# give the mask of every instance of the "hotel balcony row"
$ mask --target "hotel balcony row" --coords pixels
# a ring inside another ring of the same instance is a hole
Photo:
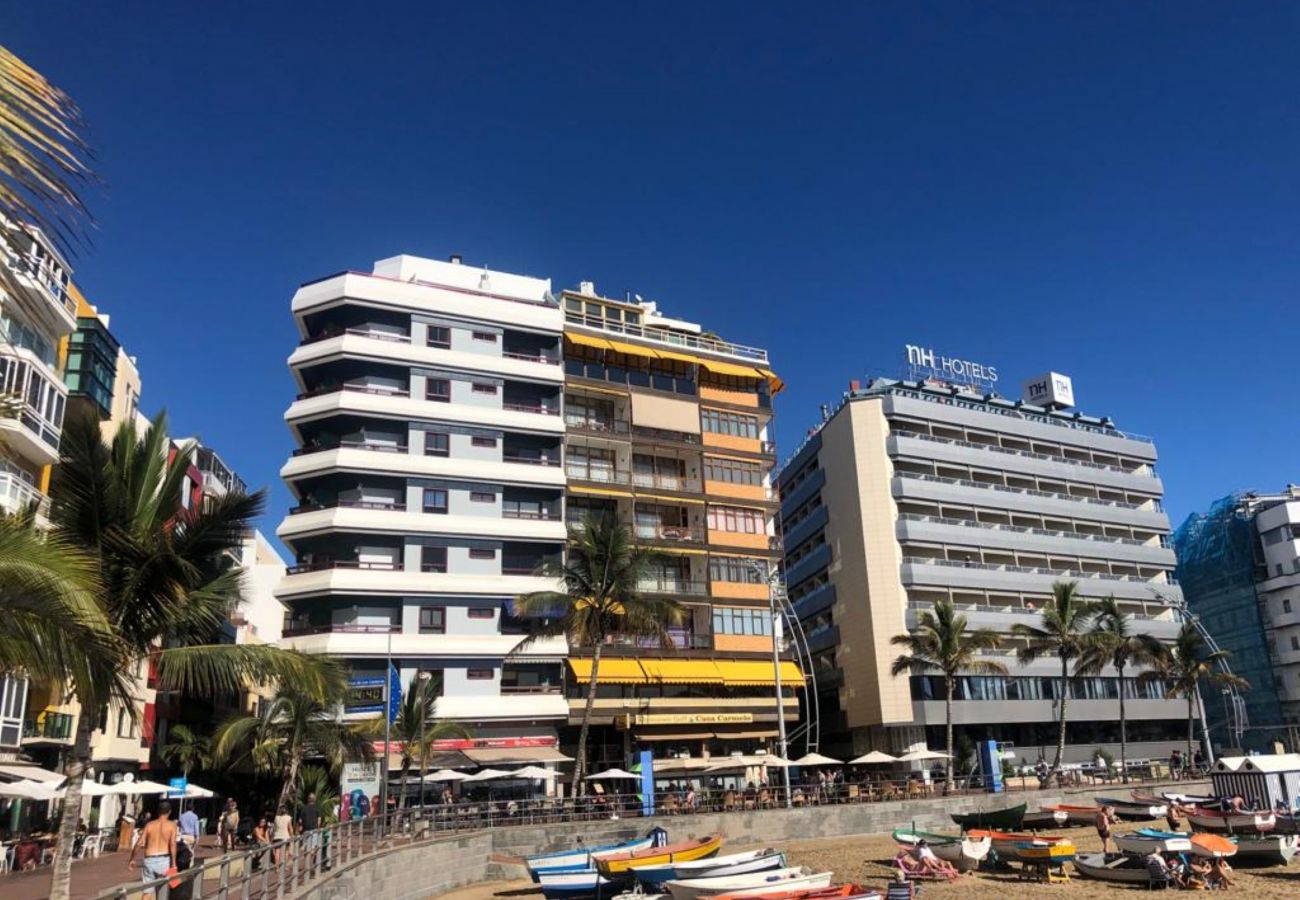
[[[1176,564],[1174,550],[1166,545],[1162,535],[1143,540],[1077,531],[1068,531],[979,521],[975,519],[950,518],[901,512],[896,523],[896,536],[901,544],[935,544],[960,547],[975,546],[990,552],[1002,551],[1025,554],[1035,553],[1053,557],[1095,558],[1171,570]]]
[[[12,408],[8,415],[0,416],[0,439],[8,451],[21,459],[29,467],[38,471],[41,467],[55,464],[59,459],[59,442],[67,404],[68,389],[62,381],[52,377],[49,369],[28,349],[11,347],[0,354],[0,394],[9,398]]]
[[[904,547],[901,563],[901,577],[904,587],[927,587],[1017,593],[1047,596],[1056,582],[1076,581],[1081,594],[1088,599],[1102,599],[1109,596],[1131,601],[1158,601],[1170,606],[1176,605],[1182,601],[1181,590],[1165,569],[1139,568],[1126,572],[1101,562],[1053,559],[1040,565],[1026,565],[992,561],[997,558],[977,551],[949,550],[954,556],[971,558],[944,558],[941,551]]]

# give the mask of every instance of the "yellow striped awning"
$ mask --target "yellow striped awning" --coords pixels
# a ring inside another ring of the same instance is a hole
[[[700,358],[670,350],[656,348],[656,352],[659,357],[683,362],[696,365],[704,363]]]
[[[569,492],[606,496],[629,498],[633,495],[628,491],[613,490],[602,488],[590,487],[579,484],[570,484],[567,488]]]
[[[611,349],[611,345],[609,341],[601,338],[589,336],[582,334],[565,332],[564,337],[572,343],[602,350],[607,350]]]
[[[763,373],[756,368],[729,363],[705,359],[701,360],[701,364],[711,371],[720,374],[748,378],[764,378]]]
[[[637,493],[637,500],[645,499],[659,501],[671,504],[687,504],[704,505],[705,501],[701,499],[681,497],[673,497],[648,493]]]
[[[635,659],[607,658],[601,660],[597,673],[598,683],[625,684],[641,684],[647,681],[644,671]],[[592,662],[591,658],[568,658],[567,664],[579,683],[590,683],[591,679]]]
[[[775,671],[771,661],[740,660],[719,660],[715,663],[722,676],[723,683],[729,686],[759,686],[775,684]],[[783,685],[800,686],[804,684],[804,676],[797,664],[791,661],[782,661],[780,665]]]
[[[757,371],[768,380],[770,390],[773,395],[780,393],[786,386],[783,380],[770,369],[760,368]]]
[[[608,343],[611,350],[627,355],[643,356],[649,358],[657,358],[659,354],[655,350],[609,339]]]
[[[640,663],[648,679],[653,682],[687,684],[723,684],[723,677],[712,660],[689,660],[641,659]]]

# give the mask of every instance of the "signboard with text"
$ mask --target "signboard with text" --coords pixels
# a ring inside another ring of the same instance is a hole
[[[997,383],[999,377],[997,367],[956,357],[949,357],[938,353],[932,348],[908,344],[905,348],[909,370],[914,380],[937,379],[943,381],[990,387]]]
[[[690,725],[713,724],[748,724],[754,721],[753,713],[711,713],[689,714],[666,714],[646,713],[627,716],[628,724],[637,725]]]

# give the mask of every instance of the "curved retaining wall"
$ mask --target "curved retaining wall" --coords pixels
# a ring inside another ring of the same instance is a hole
[[[925,830],[951,830],[950,814],[1000,808],[1025,800],[1033,806],[1089,802],[1094,794],[1125,792],[1113,785],[1066,792],[1034,792],[903,801],[661,817],[507,827],[457,836],[438,838],[375,852],[330,874],[328,878],[296,894],[297,900],[412,900],[436,896],[464,886],[485,881],[523,877],[524,869],[513,861],[525,855],[576,846],[609,843],[643,834],[655,823],[668,829],[673,840],[722,832],[730,844],[743,846],[887,832],[906,825]],[[1179,782],[1179,790],[1196,792],[1202,786]]]

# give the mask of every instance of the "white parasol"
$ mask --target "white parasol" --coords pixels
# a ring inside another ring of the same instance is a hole
[[[585,780],[641,780],[641,775],[617,768],[611,768],[598,773],[585,776]]]
[[[442,769],[429,773],[423,777],[423,781],[428,782],[448,782],[463,781],[471,778],[468,774],[449,769]]]
[[[463,779],[464,783],[477,782],[502,779],[514,777],[512,772],[491,768],[487,768],[478,772]]]
[[[819,753],[812,752],[794,761],[794,765],[799,766],[836,766],[843,765],[843,761],[828,757]]]
[[[886,764],[898,762],[898,758],[880,751],[873,750],[850,761],[850,765],[863,765]]]
[[[899,757],[899,762],[907,762],[924,761],[942,759],[949,759],[948,754],[943,752],[926,749],[922,749],[908,752]]]

